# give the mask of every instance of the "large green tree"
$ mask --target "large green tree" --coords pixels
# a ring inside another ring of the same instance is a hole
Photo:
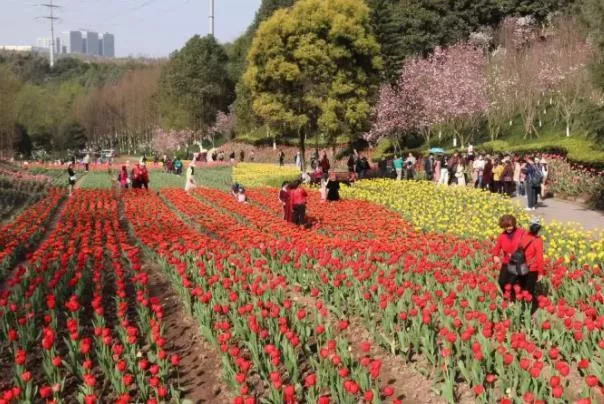
[[[318,131],[332,139],[341,134],[354,134],[366,129],[371,111],[371,102],[376,93],[379,82],[379,74],[383,66],[379,44],[371,33],[370,9],[363,3],[355,0],[299,0],[290,8],[277,11],[259,27],[248,55],[248,68],[244,76],[245,85],[250,89],[253,111],[273,128],[287,128],[297,133],[302,156],[304,156],[306,137]]]
[[[234,98],[234,85],[227,72],[227,66],[228,56],[223,48],[212,35],[204,37],[195,36],[189,40],[182,49],[173,53],[168,63],[164,66],[161,79],[162,109],[162,118],[166,126],[180,129],[185,128],[200,130],[206,129],[213,124],[218,111],[226,111]]]

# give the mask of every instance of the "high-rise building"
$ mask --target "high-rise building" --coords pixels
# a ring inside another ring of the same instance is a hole
[[[102,44],[102,49],[100,53],[102,56],[111,58],[115,57],[115,38],[113,34],[108,33],[104,33],[101,38]]]
[[[83,43],[82,33],[79,31],[69,31],[63,33],[61,42],[62,42],[63,51],[65,51],[60,53],[65,53],[69,54],[74,53],[83,53],[84,44]]]
[[[57,47],[59,53],[63,54],[78,53],[94,56],[115,57],[114,42],[114,35],[107,33],[100,35],[96,32],[92,31],[81,30],[79,31],[72,31],[64,32],[61,38],[57,40],[56,48]]]
[[[101,55],[99,47],[99,37],[98,33],[91,31],[82,31],[82,36],[85,41],[85,48],[82,52],[89,55]]]

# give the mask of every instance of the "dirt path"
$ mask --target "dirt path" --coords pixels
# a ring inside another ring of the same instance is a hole
[[[531,212],[547,221],[556,221],[564,223],[577,223],[581,225],[587,230],[595,231],[600,230],[604,230],[604,212],[592,210],[585,206],[576,203],[555,199],[547,199],[540,203],[535,211]],[[526,207],[526,198],[522,197],[512,199],[516,204],[522,207]]]
[[[149,275],[149,290],[151,296],[159,298],[164,309],[165,337],[168,341],[168,352],[179,354],[181,361],[179,366],[180,382],[184,398],[194,403],[230,403],[226,385],[221,381],[222,365],[220,356],[215,349],[207,344],[200,334],[196,321],[189,316],[185,311],[179,296],[173,290],[169,281],[162,272],[158,264],[147,262],[144,266]]]

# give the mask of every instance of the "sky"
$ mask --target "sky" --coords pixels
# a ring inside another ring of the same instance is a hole
[[[115,50],[118,57],[132,56],[163,57],[182,47],[189,38],[196,34],[204,36],[209,33],[209,8],[210,0],[53,0],[54,4],[62,6],[56,13],[61,19],[55,27],[55,38],[62,31],[85,29],[101,33],[108,32],[115,35]],[[50,37],[50,26],[48,20],[36,18],[48,13],[47,9],[36,4],[49,2],[51,0],[0,0],[0,45],[35,45],[37,37]],[[244,32],[253,19],[261,0],[215,0],[215,35],[221,43],[231,41]]]

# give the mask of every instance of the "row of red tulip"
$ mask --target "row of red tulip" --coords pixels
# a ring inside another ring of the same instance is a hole
[[[129,243],[126,231],[120,227],[117,202],[108,191],[78,191],[68,201],[57,226],[44,242],[16,272],[16,276],[8,281],[6,289],[0,294],[0,337],[6,342],[0,348],[15,357],[11,386],[0,392],[0,402],[67,402],[76,400],[88,403],[112,401],[122,403],[145,401],[149,403],[164,401],[170,397],[178,398],[178,391],[172,386],[179,357],[167,353],[162,332],[163,311],[159,300],[148,295],[148,276],[140,263],[140,251]],[[129,289],[136,294],[135,299],[128,297]]]
[[[15,219],[4,226],[0,227],[0,280],[4,279],[10,269],[19,255],[31,249],[44,233],[45,229],[64,195],[58,189],[51,189],[47,195],[41,200],[28,208],[24,211]]]

